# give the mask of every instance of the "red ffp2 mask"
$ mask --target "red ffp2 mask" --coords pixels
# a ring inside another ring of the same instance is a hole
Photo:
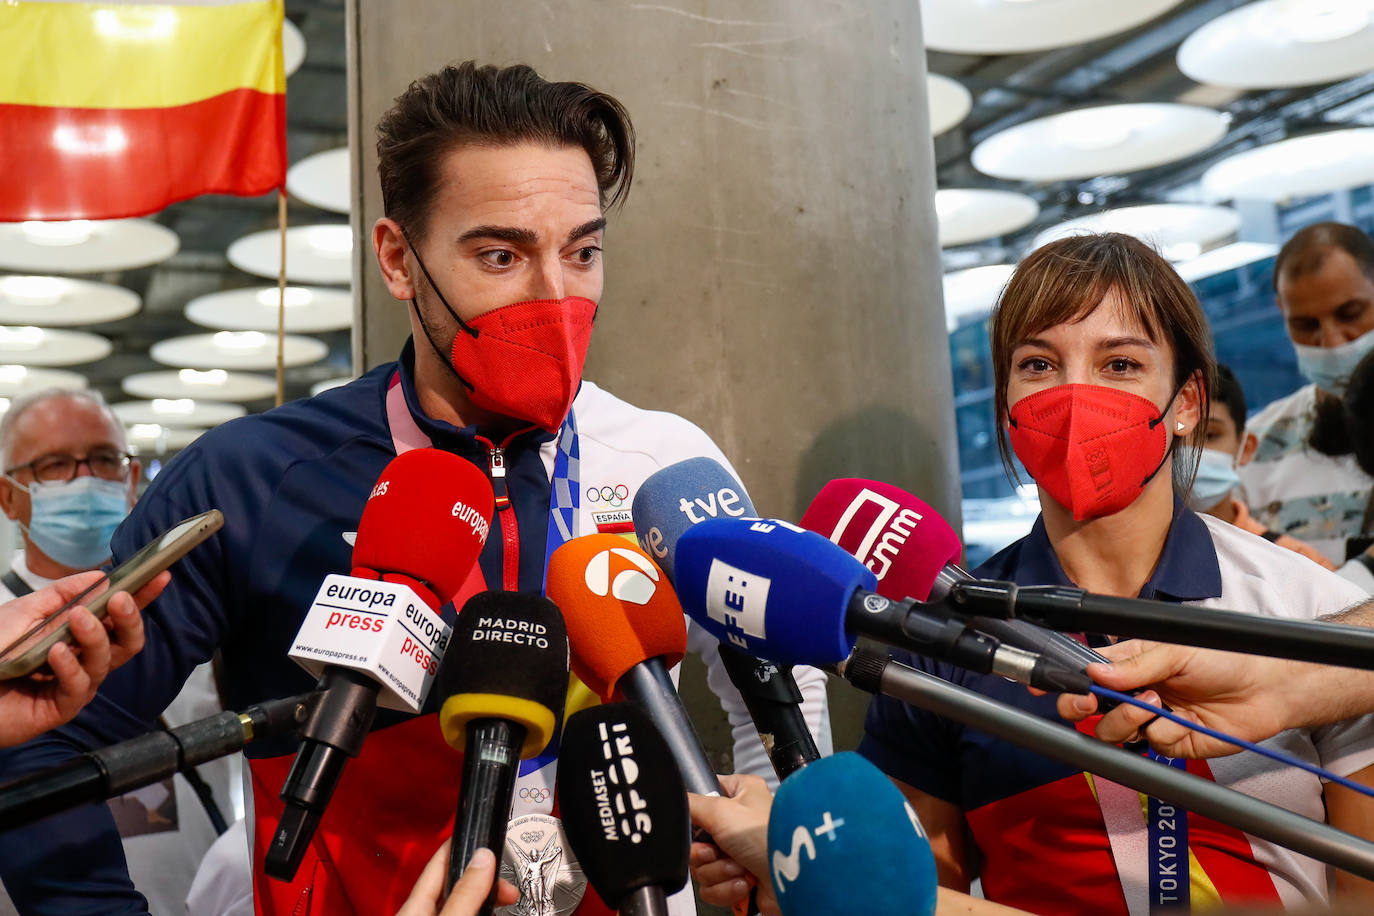
[[[1162,465],[1170,445],[1161,410],[1147,398],[1111,387],[1082,384],[1064,384],[1026,396],[1009,409],[1010,446],[1039,486],[1071,512],[1076,521],[1111,515],[1131,504]]]

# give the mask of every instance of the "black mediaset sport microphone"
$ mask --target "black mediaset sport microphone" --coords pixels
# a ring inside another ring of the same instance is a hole
[[[632,515],[638,540],[672,582],[674,579],[674,554],[678,537],[693,525],[714,517],[753,517],[757,513],[744,488],[716,460],[700,457],[679,462],[654,473],[640,487],[633,502]],[[719,643],[720,660],[732,682],[740,692],[779,781],[821,756],[799,705],[803,698],[790,668],[755,657],[728,642]]]
[[[562,614],[552,601],[534,594],[486,591],[469,598],[462,609],[438,674],[436,690],[441,698],[439,720],[445,740],[463,755],[462,780],[451,848],[445,892],[449,892],[477,849],[485,846],[499,857],[503,851],[520,760],[536,757],[549,745],[563,716],[569,669],[568,639]],[[496,901],[495,884],[482,911],[489,914]]]
[[[621,916],[667,916],[667,897],[685,886],[688,876],[690,818],[686,791],[668,744],[646,715],[630,703],[616,702],[581,711],[568,718],[562,738],[556,788],[569,842],[595,892]]]

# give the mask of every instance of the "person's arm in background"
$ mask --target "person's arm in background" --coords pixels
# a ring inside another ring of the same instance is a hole
[[[140,610],[159,595],[171,577],[164,572],[133,596],[121,591],[110,598],[104,626],[82,605],[75,605],[67,615],[76,648],[59,641],[48,652],[47,663],[52,675],[41,679],[30,676],[0,682],[0,747],[12,746],[31,739],[71,720],[91,699],[110,671],[126,662],[143,647],[144,633]],[[102,579],[100,571],[91,571],[60,579],[48,586],[0,606],[0,621],[6,633],[0,637],[0,645],[7,643]]]
[[[1088,672],[1098,683],[1121,692],[1148,686],[1153,688],[1140,695],[1141,700],[1157,705],[1162,698],[1180,717],[1247,740],[1260,741],[1287,728],[1330,724],[1374,711],[1374,672],[1133,639],[1101,650],[1114,663],[1088,665]],[[1115,744],[1129,739],[1148,721],[1145,735],[1157,752],[1176,757],[1215,757],[1238,752],[1237,746],[1210,738],[1169,720],[1155,719],[1146,711],[1124,703],[1103,717],[1094,730],[1099,738]],[[1066,718],[1077,722],[1097,712],[1097,698],[1064,694],[1058,698],[1058,711]],[[1320,619],[1352,626],[1374,627],[1374,600]]]
[[[194,445],[168,464],[116,533],[111,546],[116,565],[176,523],[213,507],[226,510],[226,527],[175,564],[167,590],[144,614],[145,644],[142,652],[109,676],[90,704],[70,723],[25,744],[0,752],[0,781],[65,762],[87,749],[104,746],[155,730],[157,717],[177,694],[192,668],[210,657],[225,630],[223,556],[225,540],[237,522],[236,513],[213,504],[201,450]],[[0,879],[19,910],[29,916],[81,916],[147,912],[147,904],[129,880],[120,838],[107,805],[96,804],[55,815],[29,827],[0,833]]]

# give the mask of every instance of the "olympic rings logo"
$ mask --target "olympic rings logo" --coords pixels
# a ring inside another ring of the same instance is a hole
[[[594,486],[589,486],[585,494],[590,503],[604,503],[611,508],[619,508],[628,497],[628,487],[622,483],[614,486],[603,486],[599,488]]]
[[[542,803],[550,798],[552,792],[547,788],[540,787],[534,788],[526,787],[519,790],[518,797],[522,800],[532,801],[537,804]]]

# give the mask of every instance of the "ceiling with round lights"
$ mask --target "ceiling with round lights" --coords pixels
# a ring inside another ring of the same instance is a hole
[[[145,372],[128,376],[120,383],[124,393],[136,398],[203,399],[223,401],[249,402],[274,398],[276,391],[275,379],[269,376],[227,371],[223,369],[197,369],[183,368],[178,370]]]
[[[126,426],[139,423],[173,426],[208,428],[245,415],[246,409],[237,404],[185,398],[175,399],[156,398],[148,400],[121,402],[111,405],[116,415]]]
[[[186,306],[186,318],[199,325],[219,329],[273,332],[277,331],[280,296],[277,286],[221,291],[192,299]],[[350,292],[337,289],[288,286],[285,290],[284,324],[287,332],[306,333],[349,329],[353,320],[353,304]]]
[[[130,445],[136,449],[140,455],[160,455],[177,451],[188,446],[206,431],[202,429],[176,428],[155,424],[132,424],[126,431]]]
[[[943,134],[959,124],[968,114],[972,106],[972,96],[966,88],[956,81],[938,74],[928,74],[926,83],[930,125],[933,136]]]
[[[311,386],[310,392],[313,397],[325,391],[345,385],[354,380],[352,377],[345,376],[326,379],[319,382]]]
[[[1245,89],[1267,89],[1316,85],[1356,76],[1374,69],[1374,4],[1366,0],[1260,0],[1222,14],[1204,24],[1184,41],[1178,51],[1178,66],[1184,74],[1200,83]]]
[[[921,24],[926,46],[934,50],[964,54],[995,55],[1047,50],[1080,44],[1134,28],[1179,5],[1182,0],[1132,0],[1128,3],[1105,0],[920,0]]]
[[[51,327],[80,326],[121,320],[137,313],[141,304],[139,295],[120,285],[54,276],[10,275],[0,278],[0,324],[35,325]]]
[[[107,338],[86,332],[41,328],[33,326],[0,326],[0,363],[37,367],[67,366],[94,362],[109,356],[112,351],[112,344]]]
[[[982,173],[1002,179],[1042,182],[1089,178],[1137,171],[1186,158],[1212,147],[1225,133],[1229,119],[1218,112],[1196,106],[1160,103],[1135,103],[1076,109],[1019,124],[986,138],[971,153],[972,165]]]
[[[318,224],[289,227],[286,233],[287,282],[305,284],[348,284],[351,278],[352,231],[347,224]],[[227,258],[234,267],[256,276],[276,279],[280,271],[281,251],[281,235],[276,229],[251,234],[235,241],[228,247]]]
[[[1039,214],[1039,207],[1034,198],[1017,192],[983,189],[939,189],[935,195],[935,206],[941,247],[952,247],[1002,236],[1024,228],[1033,222]]]
[[[1007,264],[981,266],[948,273],[943,276],[943,285],[947,326],[951,331],[964,320],[989,314],[1015,269],[1015,265]]]
[[[119,220],[80,220],[53,222],[30,221],[18,223],[0,223],[0,269],[29,273],[75,274],[127,270],[158,264],[173,256],[179,249],[179,240],[175,232],[149,219],[123,219]]]
[[[299,28],[288,18],[283,17],[282,44],[285,76],[289,77],[299,70],[305,59],[306,53],[306,41]]]
[[[1374,128],[1356,128],[1297,137],[1253,148],[1220,160],[1208,168],[1201,178],[1203,192],[1212,200],[1259,200],[1275,202],[1357,187],[1374,183]]]
[[[207,369],[269,370],[275,368],[277,359],[277,336],[254,331],[221,331],[216,333],[191,335],[160,341],[150,348],[151,359],[166,365],[184,368]],[[286,366],[300,366],[322,360],[329,350],[324,343],[314,338],[288,334],[283,339],[284,361]],[[0,359],[5,355],[0,345]]]
[[[346,214],[350,212],[350,184],[348,148],[336,148],[312,155],[301,160],[290,167],[287,174],[287,190],[294,197],[312,206],[329,211]]]
[[[1222,207],[1176,204],[1157,204],[1113,209],[1063,222],[1037,235],[1032,244],[1033,249],[1064,237],[1089,233],[1116,232],[1133,236],[1152,245],[1169,261],[1182,261],[1198,257],[1204,252],[1234,237],[1241,225],[1240,214],[1231,209]]]
[[[84,375],[67,370],[50,368],[39,368],[15,364],[0,364],[0,396],[13,399],[18,396],[50,388],[58,388],[70,390],[80,390],[88,387],[88,380]]]

